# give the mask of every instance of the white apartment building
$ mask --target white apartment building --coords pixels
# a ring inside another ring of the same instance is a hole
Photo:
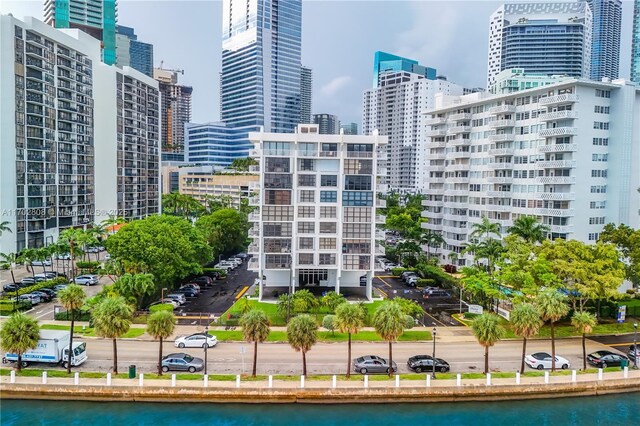
[[[384,201],[377,199],[377,193],[386,191],[386,186],[377,180],[386,175],[386,168],[377,163],[386,157],[384,150],[387,138],[376,134],[369,136],[347,135],[320,135],[317,125],[300,124],[294,134],[270,133],[250,133],[250,139],[255,145],[250,155],[259,162],[260,180],[249,188],[258,194],[250,198],[250,205],[257,206],[258,210],[250,214],[249,220],[254,223],[248,234],[253,240],[248,252],[254,255],[249,264],[249,269],[259,272],[260,299],[273,297],[273,292],[285,293],[305,288],[318,293],[331,290],[357,298],[371,300],[375,255],[384,255],[384,248],[375,241],[384,239],[384,231],[375,229],[377,225],[384,224],[386,217],[376,214],[376,208],[386,207]]]
[[[119,178],[131,175],[141,176],[144,182],[137,191],[152,199],[154,180],[159,185],[159,160],[152,156],[133,164],[126,161],[128,150],[150,153],[159,146],[159,138],[152,125],[146,128],[138,121],[127,124],[127,112],[135,117],[148,116],[158,109],[157,94],[153,97],[153,86],[143,94],[140,87],[119,90],[116,81],[133,84],[133,80],[154,84],[157,93],[157,83],[135,70],[121,70],[101,63],[100,41],[76,29],[58,30],[30,17],[22,21],[8,15],[1,15],[0,23],[0,222],[7,222],[11,232],[4,232],[0,238],[0,251],[4,253],[16,252],[28,247],[37,247],[53,243],[62,228],[84,227],[112,215],[142,217],[159,211],[159,194],[143,209],[132,210],[135,204],[126,199],[126,188],[119,187]],[[123,140],[131,132],[138,134],[136,140],[127,145]]]
[[[429,221],[422,226],[441,233],[445,241],[442,262],[451,262],[450,253],[460,253],[469,241],[472,225],[485,217],[500,224],[504,234],[519,215],[533,215],[550,227],[550,237],[595,242],[606,223],[624,223],[635,228],[640,226],[640,198],[637,191],[640,185],[640,88],[619,79],[609,83],[572,79],[546,86],[505,95],[476,94],[459,97],[439,97],[436,108],[430,112],[428,139],[429,199],[423,202],[426,209],[423,214]],[[463,266],[471,261],[470,256],[459,256],[458,263]]]
[[[442,93],[449,95],[463,95],[463,87],[442,78],[431,80],[420,74],[407,71],[387,71],[379,74],[378,86],[364,91],[363,104],[362,134],[371,135],[376,129],[380,135],[388,136],[387,155],[388,179],[389,188],[396,191],[411,193],[425,192],[427,171],[418,165],[425,164],[424,156],[429,152],[424,148],[425,132],[428,128],[424,124],[425,112],[435,107],[435,94]]]
[[[566,76],[558,76],[542,74],[532,74],[526,73],[524,69],[518,68],[510,68],[502,71],[496,75],[494,84],[490,86],[488,91],[493,94],[503,95],[556,83],[566,80],[572,79],[572,77]]]

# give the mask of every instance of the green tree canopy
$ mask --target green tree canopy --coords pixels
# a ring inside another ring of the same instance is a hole
[[[389,346],[389,376],[393,376],[393,360],[392,343],[398,339],[403,334],[406,323],[405,314],[399,304],[395,301],[386,301],[378,307],[374,314],[373,321],[373,325],[377,333],[382,339],[387,341]]]
[[[143,306],[144,297],[152,294],[157,291],[157,287],[154,281],[154,276],[151,274],[128,274],[128,273],[121,276],[114,284],[114,290],[126,299],[133,301],[138,309]]]
[[[516,304],[510,314],[510,320],[514,333],[519,336],[523,337],[523,342],[520,372],[524,372],[525,365],[524,362],[526,354],[526,349],[527,339],[537,335],[543,323],[538,308],[533,304],[527,303]]]
[[[593,329],[596,326],[597,322],[596,316],[591,313],[587,312],[574,312],[574,313],[571,319],[571,323],[582,336],[583,367],[583,370],[586,370],[587,366],[586,362],[587,358],[586,353],[586,334],[591,333]]]
[[[72,354],[73,342],[73,335],[76,313],[84,304],[86,297],[84,290],[78,285],[72,284],[63,289],[57,294],[60,302],[71,314],[70,340],[69,343],[69,354]],[[67,372],[70,373],[71,369],[71,362],[67,362]]]
[[[257,355],[258,343],[265,342],[270,333],[270,324],[267,315],[262,310],[256,309],[252,309],[246,313],[241,317],[240,324],[243,329],[243,335],[245,340],[250,343],[254,343],[254,352],[252,376],[256,378],[257,364]]]
[[[20,371],[22,367],[22,355],[26,352],[36,347],[40,337],[40,331],[37,321],[22,313],[17,312],[11,315],[2,325],[0,332],[1,346],[7,353],[17,354],[17,370]]]
[[[637,288],[640,284],[640,230],[636,230],[626,225],[621,224],[616,227],[613,223],[605,225],[603,232],[600,235],[600,241],[615,244],[620,252],[622,257],[625,262],[625,268],[626,278],[630,280]]]
[[[544,321],[550,321],[552,350],[552,371],[555,371],[555,331],[554,327],[556,322],[569,313],[569,307],[566,302],[567,298],[556,289],[552,288],[548,288],[541,292],[536,296],[535,303],[540,311],[541,317]]]
[[[513,221],[513,226],[508,231],[510,234],[519,236],[528,243],[540,243],[545,240],[550,229],[547,225],[540,223],[535,216],[522,215]]]
[[[228,208],[224,208],[216,211],[211,214],[203,216],[197,220],[196,227],[203,235],[207,243],[212,247],[215,258],[221,254],[233,254],[244,249],[247,238],[248,224],[246,217],[236,210]]]
[[[245,158],[240,158],[234,159],[229,168],[234,169],[238,171],[248,171],[250,166],[257,165],[257,161],[253,158],[249,157]]]
[[[318,326],[314,318],[306,313],[295,317],[290,320],[287,327],[287,336],[289,343],[294,350],[302,353],[303,365],[303,375],[307,376],[306,359],[306,354],[317,341],[317,334]]]
[[[113,357],[114,362],[113,369],[115,374],[118,374],[117,361],[117,340],[129,330],[132,319],[133,310],[123,297],[120,296],[116,297],[108,297],[101,300],[94,308],[92,315],[95,333],[101,337],[112,339],[113,343]]]
[[[157,339],[159,339],[159,352],[157,370],[159,375],[162,375],[162,348],[163,340],[172,335],[176,324],[176,319],[172,311],[165,310],[161,310],[155,312],[150,315],[147,321],[147,333]]]
[[[492,313],[485,313],[478,316],[472,321],[472,330],[474,335],[480,344],[485,348],[484,363],[484,374],[489,373],[489,347],[493,346],[498,341],[504,336],[505,332],[504,328],[500,324],[500,318],[496,315]]]
[[[349,378],[351,370],[350,368],[351,364],[351,348],[352,350],[351,340],[352,334],[356,334],[364,326],[365,313],[361,307],[355,304],[343,303],[336,308],[335,322],[335,326],[341,333],[348,333],[348,352],[346,373],[346,377]]]

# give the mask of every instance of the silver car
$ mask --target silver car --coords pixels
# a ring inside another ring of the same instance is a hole
[[[192,373],[197,371],[201,371],[204,367],[204,361],[200,358],[193,357],[187,354],[183,353],[174,353],[168,355],[163,358],[162,363],[162,371],[166,372],[170,370],[184,371],[188,371]]]
[[[362,374],[377,373],[389,373],[389,363],[384,359],[380,357],[373,355],[369,355],[360,357],[353,360],[353,370]],[[397,371],[397,365],[394,361],[392,365],[393,369],[393,373]]]

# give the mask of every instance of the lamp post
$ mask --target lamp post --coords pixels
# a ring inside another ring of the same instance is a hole
[[[637,336],[638,323],[634,323],[633,325],[634,331],[634,342],[633,349],[634,349],[633,353],[634,357],[633,356],[634,365],[633,369],[638,369],[638,355]]]
[[[433,341],[432,365],[432,376],[431,376],[434,380],[436,377],[436,355],[435,357],[436,349],[436,328],[434,327],[432,331]]]
[[[209,325],[205,326],[205,330],[204,335],[205,333],[204,353],[204,375],[207,375],[207,359],[208,339],[208,326]]]
[[[165,300],[164,299],[164,291],[169,290],[166,288],[162,288],[161,291],[161,301]]]

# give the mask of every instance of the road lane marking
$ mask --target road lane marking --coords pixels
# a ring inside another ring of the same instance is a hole
[[[54,312],[55,311],[52,310],[48,311],[40,315],[36,316],[36,319],[38,319],[42,317],[50,314]]]
[[[387,298],[388,298],[388,294],[386,292],[379,288],[376,289],[381,293]]]
[[[389,284],[383,279],[381,278],[383,277],[377,277],[375,278],[379,278],[381,282],[390,288],[391,288],[393,287]]]
[[[237,300],[244,295],[244,294],[249,288],[249,286],[245,286],[236,296],[235,299]]]
[[[629,346],[633,345],[633,342],[629,342],[627,343],[623,343],[609,344],[603,343],[604,345],[613,347],[622,346]]]

